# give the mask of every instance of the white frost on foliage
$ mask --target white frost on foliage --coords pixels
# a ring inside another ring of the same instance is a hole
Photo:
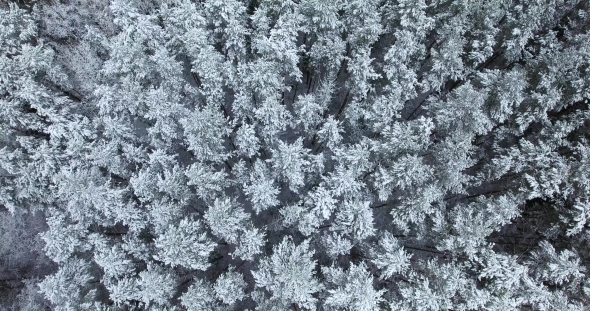
[[[252,272],[256,282],[256,287],[263,288],[272,294],[272,299],[288,303],[295,303],[308,309],[313,309],[317,299],[312,295],[322,288],[314,272],[316,268],[316,262],[312,258],[314,252],[309,250],[309,241],[307,240],[296,246],[290,237],[285,237],[282,242],[273,248],[273,255],[263,258],[260,262],[259,269]]]
[[[208,256],[212,252],[215,245],[207,236],[203,229],[201,222],[191,220],[186,218],[181,220],[178,226],[170,225],[167,230],[156,239],[155,244],[158,251],[155,258],[173,267],[180,266],[193,269],[205,270],[209,267]]]

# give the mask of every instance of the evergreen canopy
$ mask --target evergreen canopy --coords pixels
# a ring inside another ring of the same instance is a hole
[[[36,1],[0,4],[0,303],[11,310],[211,310],[344,310],[353,311],[392,310],[586,310],[590,302],[590,2],[586,0],[114,0]]]

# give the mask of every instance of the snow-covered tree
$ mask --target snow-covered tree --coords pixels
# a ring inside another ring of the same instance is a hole
[[[210,253],[212,252],[215,245],[207,236],[200,221],[195,221],[188,219],[182,219],[177,226],[171,224],[166,231],[155,239],[155,244],[157,251],[155,258],[173,267],[177,266],[181,266],[192,269],[205,270],[210,266],[207,261]]]
[[[282,305],[287,306],[293,303],[302,308],[313,310],[317,301],[313,294],[318,292],[322,287],[318,279],[315,275],[316,263],[313,259],[313,251],[308,250],[310,242],[307,240],[298,245],[295,244],[290,237],[286,237],[275,247],[273,247],[273,255],[261,259],[259,269],[252,272],[256,282],[256,287],[262,288],[271,294],[270,300],[276,301]]]
[[[216,297],[224,303],[230,305],[231,305],[237,301],[241,300],[245,297],[244,290],[247,284],[245,282],[242,275],[239,272],[230,271],[229,272],[222,274],[216,281],[213,287]]]
[[[385,290],[376,291],[373,287],[373,278],[363,262],[359,265],[351,264],[349,269],[345,271],[337,267],[323,267],[322,272],[330,286],[327,291],[329,295],[324,302],[328,310],[339,310],[345,308],[351,308],[355,310],[369,311],[376,310],[380,310],[382,300],[381,296],[384,294]]]

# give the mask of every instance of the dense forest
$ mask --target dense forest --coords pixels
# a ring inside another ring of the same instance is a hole
[[[514,310],[583,311],[590,307],[590,0],[39,0],[35,1],[0,1],[0,310],[168,310],[211,311],[220,310],[335,310],[357,311]]]

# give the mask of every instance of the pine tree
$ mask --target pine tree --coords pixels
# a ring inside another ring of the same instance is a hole
[[[371,274],[367,271],[367,267],[363,264],[357,265],[351,264],[348,270],[344,272],[341,268],[333,267],[323,267],[322,272],[325,276],[329,284],[332,284],[333,290],[329,286],[327,291],[329,295],[324,302],[328,310],[332,309],[337,310],[343,308],[353,308],[356,310],[380,310],[381,296],[384,294],[385,290],[376,291],[373,287],[373,279]]]
[[[171,224],[166,231],[155,239],[155,244],[157,251],[155,258],[173,267],[178,266],[182,266],[188,268],[202,270],[206,270],[209,265],[207,261],[209,254],[212,252],[215,245],[207,236],[203,230],[201,222],[192,220],[185,218],[176,226]]]
[[[271,294],[270,300],[281,304],[287,306],[293,303],[302,308],[313,310],[317,300],[312,295],[320,290],[321,286],[314,272],[316,266],[316,262],[312,258],[314,252],[309,250],[309,241],[305,241],[298,245],[295,244],[290,237],[286,237],[277,246],[273,248],[273,255],[261,259],[259,269],[252,272],[256,282],[256,287],[264,289]]]

